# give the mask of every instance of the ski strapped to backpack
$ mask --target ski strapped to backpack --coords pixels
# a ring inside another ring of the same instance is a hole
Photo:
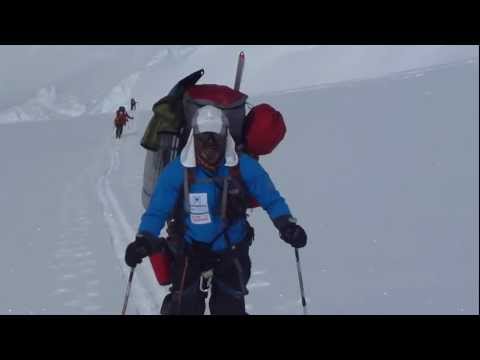
[[[204,74],[204,70],[201,69],[184,78],[173,87],[169,94],[161,99],[152,106],[153,115],[146,129],[141,142],[141,146],[147,150],[145,160],[142,193],[142,202],[145,209],[147,208],[154,190],[158,177],[165,166],[171,161],[176,158],[180,151],[186,143],[182,136],[182,132],[185,123],[183,105],[183,94],[188,87],[195,84]]]
[[[165,166],[179,155],[186,143],[190,132],[193,116],[198,109],[207,105],[212,105],[222,110],[228,119],[230,132],[236,144],[236,152],[243,152],[257,159],[263,155],[270,154],[282,140],[286,133],[286,128],[282,115],[269,104],[260,104],[253,107],[246,113],[248,95],[239,91],[244,65],[244,56],[243,51],[239,57],[234,88],[216,84],[196,84],[204,73],[203,69],[196,71],[178,82],[166,96],[152,106],[153,115],[146,129],[140,145],[147,150],[145,161],[142,194],[142,201],[144,208],[148,208],[158,178]],[[221,214],[227,225],[231,219],[245,214],[246,209],[259,206],[256,200],[248,194],[242,180],[239,165],[229,168],[229,176],[221,179],[207,179],[216,183],[222,189]],[[192,170],[185,169],[184,188],[176,210],[169,223],[180,221],[182,211],[188,211],[187,196],[191,184],[196,181]],[[156,254],[149,257],[161,285],[169,284],[165,271],[165,264],[160,262],[169,260],[164,254]],[[176,224],[181,228],[183,224]],[[157,270],[163,273],[157,274]]]

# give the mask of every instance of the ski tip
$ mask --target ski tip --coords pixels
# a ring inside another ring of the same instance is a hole
[[[242,59],[245,55],[243,51],[241,51],[239,55]]]

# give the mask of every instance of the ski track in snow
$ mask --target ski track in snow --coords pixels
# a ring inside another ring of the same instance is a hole
[[[54,261],[49,267],[56,270],[60,270],[55,280],[56,285],[56,289],[52,291],[50,295],[59,299],[68,312],[72,311],[76,313],[90,314],[102,310],[102,306],[97,303],[94,298],[87,294],[95,292],[98,297],[102,295],[99,289],[98,289],[100,282],[96,277],[96,261],[92,259],[93,252],[88,245],[89,228],[91,223],[87,216],[88,211],[83,202],[73,203],[70,201],[83,178],[79,176],[72,183],[68,184],[61,198],[62,209],[60,218],[61,228],[68,229],[58,235],[55,248],[57,249],[54,254]]]
[[[110,178],[113,172],[118,171],[120,167],[120,146],[125,139],[115,140],[110,148],[110,162],[109,167],[105,173],[98,179],[97,186],[97,194],[99,199],[103,206],[104,212],[104,217],[110,233],[113,248],[121,266],[125,280],[125,288],[127,285],[127,281],[130,270],[124,263],[124,253],[126,246],[135,238],[135,231],[129,223],[122,209],[120,204],[111,187]],[[152,270],[148,263],[148,259],[145,259],[143,263],[135,269],[129,303],[129,307],[135,306],[137,314],[146,315],[158,315],[160,311],[161,303],[165,294],[157,284]]]
[[[110,233],[113,248],[118,259],[121,264],[126,286],[130,270],[124,263],[124,255],[125,247],[134,239],[135,233],[133,227],[129,223],[115,194],[112,188],[110,179],[115,177],[111,175],[120,170],[120,153],[122,143],[128,139],[128,135],[134,134],[136,130],[134,125],[133,128],[123,134],[122,139],[118,140],[114,139],[113,144],[109,149],[110,155],[110,162],[109,167],[105,173],[98,179],[97,186],[97,194],[99,199],[103,206],[104,212],[104,217]],[[129,308],[135,306],[135,310],[137,314],[146,315],[159,315],[161,304],[166,293],[165,289],[160,287],[157,283],[150,265],[147,258],[143,263],[135,269],[129,303]],[[261,287],[269,287],[271,284],[267,281],[257,280],[252,282],[247,286],[252,288]],[[261,276],[265,274],[266,270],[260,270],[253,273],[253,277]],[[251,312],[253,308],[253,304],[246,304],[246,308],[247,312]],[[91,299],[96,296],[92,293],[86,293]],[[208,316],[209,310],[207,305],[206,313]]]

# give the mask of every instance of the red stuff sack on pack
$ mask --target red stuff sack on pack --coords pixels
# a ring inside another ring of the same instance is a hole
[[[246,116],[244,132],[244,142],[247,153],[256,156],[266,155],[271,153],[283,139],[286,133],[286,126],[281,113],[276,110],[271,106],[267,104],[261,104],[252,108]]]

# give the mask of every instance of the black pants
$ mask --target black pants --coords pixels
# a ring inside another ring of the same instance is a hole
[[[116,138],[121,138],[121,137],[123,130],[123,125],[119,125],[121,126],[116,126]]]
[[[161,315],[203,315],[205,311],[207,293],[200,290],[200,279],[202,272],[213,268],[211,295],[209,303],[209,307],[211,315],[246,315],[245,306],[246,285],[250,277],[251,269],[251,262],[248,252],[250,244],[244,244],[231,253],[220,256],[205,250],[196,251],[192,250],[176,258],[172,265],[172,286],[162,305]]]

